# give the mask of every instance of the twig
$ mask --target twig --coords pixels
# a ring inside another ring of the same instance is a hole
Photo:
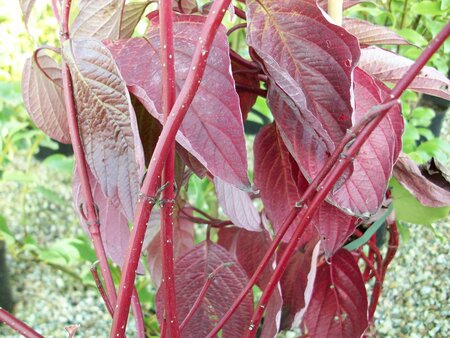
[[[157,190],[158,179],[168,155],[168,151],[174,142],[176,134],[191,103],[197,91],[205,69],[209,52],[214,38],[230,0],[216,0],[213,5],[204,25],[196,47],[190,69],[185,82],[164,126],[154,151],[141,191],[146,196],[152,196]],[[130,304],[131,288],[134,284],[136,270],[139,260],[148,220],[153,204],[141,200],[138,204],[130,240],[123,266],[118,298],[118,308],[114,315],[113,327],[110,334],[111,338],[123,337],[128,318],[128,311]]]
[[[43,338],[43,336],[38,333],[30,327],[20,320],[15,317],[11,314],[2,308],[0,306],[0,322],[3,322],[17,332],[25,337],[30,338]]]
[[[97,267],[97,262],[91,266],[90,270],[92,275],[93,275],[94,281],[99,292],[105,304],[107,309],[111,316],[112,318],[113,314],[113,309],[106,293],[103,287],[103,285],[98,274]]]

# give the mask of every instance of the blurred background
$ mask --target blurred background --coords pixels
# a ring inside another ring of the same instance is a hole
[[[77,337],[105,337],[110,321],[93,282],[89,269],[95,258],[90,242],[81,228],[72,207],[71,196],[71,181],[73,162],[70,147],[62,147],[38,130],[29,118],[22,103],[20,80],[24,62],[39,45],[58,45],[58,28],[50,6],[50,1],[37,0],[26,31],[19,2],[1,0],[0,5],[0,304],[47,337],[65,337],[64,327],[73,323],[81,326]],[[388,272],[382,296],[376,314],[376,326],[379,337],[450,337],[450,309],[448,298],[450,281],[448,208],[425,208],[417,204],[412,196],[408,196],[405,204],[395,209],[402,218],[398,221],[402,237],[399,251]],[[347,16],[363,18],[379,25],[388,26],[412,43],[408,46],[394,47],[401,55],[415,59],[427,44],[450,19],[450,1],[429,1],[385,0],[359,4],[346,11]],[[403,139],[405,152],[421,164],[434,157],[448,167],[450,155],[448,101],[420,95],[409,91],[401,98],[406,127]],[[153,299],[155,291],[147,278],[138,279],[138,288],[148,319],[146,323],[150,336],[158,336]],[[200,200],[195,197],[192,203],[201,208],[211,209],[217,206],[210,183],[194,179],[192,191],[210,191],[212,195]],[[448,75],[450,63],[450,39],[429,64]],[[256,107],[260,114],[250,113],[249,120],[262,124],[261,116],[270,116],[260,98]],[[240,30],[230,39],[236,49],[246,38]],[[0,326],[0,337],[16,337],[17,335],[4,326]],[[118,269],[113,267],[114,278],[118,278]]]

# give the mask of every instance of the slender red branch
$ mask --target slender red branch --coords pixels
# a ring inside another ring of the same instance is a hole
[[[288,260],[295,249],[298,240],[304,229],[320,206],[323,201],[366,141],[374,130],[388,113],[389,107],[380,113],[363,127],[353,143],[348,148],[348,150],[343,152],[343,157],[333,168],[320,185],[321,189],[317,192],[303,215],[278,264],[268,284],[263,293],[257,306],[249,326],[246,337],[250,338],[255,336],[257,330],[252,329],[259,326],[265,307],[287,265]],[[449,22],[419,57],[416,62],[410,67],[405,75],[397,84],[392,91],[390,97],[395,100],[398,99],[403,92],[417,75],[431,57],[442,44],[450,34],[450,24]]]
[[[209,287],[212,283],[222,268],[229,266],[229,263],[223,263],[215,269],[212,273],[208,275],[207,279],[200,292],[197,298],[189,312],[183,321],[180,326],[180,331],[182,331],[186,326],[201,304],[206,294]]]
[[[259,65],[255,62],[251,61],[245,59],[236,52],[234,50],[230,49],[230,56],[231,60],[243,66],[248,68],[253,69],[259,70],[260,69]]]
[[[72,79],[69,69],[63,59],[62,66],[62,74],[64,97],[66,107],[70,136],[75,156],[77,172],[79,176],[84,200],[84,205],[87,209],[86,221],[88,228],[100,266],[102,276],[106,286],[108,297],[113,308],[116,302],[116,291],[101,238],[99,221],[92,194],[91,187],[88,176],[88,168],[79,131],[73,94]],[[71,0],[63,0],[62,5],[61,30],[60,42],[62,47],[65,41],[69,39],[69,31],[68,26]]]
[[[111,316],[112,318],[113,314],[113,308],[104,289],[103,285],[98,274],[97,268],[97,264],[95,263],[91,266],[90,270],[97,288],[105,304],[107,309]]]
[[[384,281],[385,276],[388,266],[395,256],[396,253],[399,245],[399,235],[396,223],[392,222],[389,226],[389,235],[390,233],[389,244],[388,249],[383,262],[383,267],[382,280]]]
[[[168,155],[170,148],[174,142],[176,134],[191,103],[197,91],[205,69],[207,60],[212,43],[230,0],[216,0],[213,5],[204,25],[195,50],[188,76],[164,126],[154,151],[141,191],[142,195],[148,197],[154,196],[157,191],[158,179]],[[123,337],[128,318],[128,311],[130,304],[131,288],[134,284],[136,271],[139,260],[147,224],[153,204],[149,203],[147,198],[141,198],[136,209],[133,229],[125,258],[118,296],[118,307],[114,317],[113,325],[110,337]]]
[[[163,204],[161,210],[161,244],[163,256],[162,265],[162,281],[161,285],[164,296],[164,307],[163,320],[166,321],[166,331],[167,337],[171,337],[178,338],[180,335],[179,331],[176,307],[176,297],[174,267],[173,238],[173,211],[175,198],[174,185],[175,147],[175,143],[172,143],[168,150],[167,159],[161,177],[161,185],[168,184],[162,193]],[[175,81],[173,34],[172,0],[160,0],[160,8],[159,12],[160,26],[160,45],[163,46],[161,50],[161,58],[163,66],[162,73],[163,101],[163,118],[165,123],[174,104],[176,96]]]
[[[43,338],[43,336],[38,333],[30,327],[20,320],[15,317],[11,314],[2,308],[0,306],[0,323],[3,322],[17,332],[25,337],[30,338]]]
[[[58,7],[57,0],[52,0],[51,3],[53,13],[56,19],[58,24],[60,25],[61,20],[60,19],[59,9]]]
[[[372,261],[363,253],[361,249],[359,249],[359,256],[365,263],[373,273],[378,282],[381,282],[381,276],[376,269]]]
[[[136,288],[134,286],[131,302],[135,320],[137,337],[140,338],[145,338],[146,336],[145,331],[145,327],[143,314],[141,306]]]
[[[248,26],[247,25],[246,23],[242,23],[235,25],[228,30],[227,32],[227,36],[229,36],[235,31],[239,29],[244,29]]]

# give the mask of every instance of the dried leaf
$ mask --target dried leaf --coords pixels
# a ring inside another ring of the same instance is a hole
[[[241,112],[239,108],[239,100],[234,85],[234,81],[230,73],[230,61],[225,27],[220,27],[213,43],[203,79],[197,93],[177,135],[177,141],[194,156],[214,175],[243,189],[248,189],[246,149]],[[159,57],[160,43],[158,22],[153,18],[146,38],[138,38],[109,43],[108,47],[113,54],[121,72],[126,80],[130,92],[137,96],[152,115],[161,120],[162,100],[161,72],[162,68]],[[176,15],[174,25],[174,37],[175,63],[177,91],[180,90],[188,74],[192,56],[205,19],[199,16],[183,15]]]
[[[100,40],[103,39],[118,39],[120,35],[123,6],[125,2],[124,0],[98,0],[94,1],[86,0],[80,0],[78,5],[79,9],[79,12],[72,25],[70,32],[72,38],[95,38]]]
[[[214,184],[219,204],[224,212],[236,226],[251,231],[261,231],[262,229],[260,225],[261,222],[259,214],[248,193],[238,189],[234,186],[224,181],[217,177],[214,177]]]
[[[408,68],[415,62],[404,57],[383,49],[375,47],[369,47],[361,50],[361,58],[358,66],[371,75],[380,80],[392,83],[397,83],[406,73]],[[409,88],[416,91],[450,100],[450,80],[444,75],[435,69],[427,66],[422,69],[418,76],[414,79]]]
[[[100,41],[91,39],[71,40],[64,46],[63,55],[70,68],[73,79],[78,121],[84,149],[89,166],[100,185],[105,196],[111,200],[113,204],[125,214],[128,220],[132,221],[137,201],[144,157],[141,144],[135,142],[139,139],[135,136],[138,132],[134,113],[125,84],[108,50]]]
[[[350,33],[357,37],[361,45],[388,45],[386,44],[395,45],[406,45],[410,44],[407,40],[385,26],[381,26],[375,25],[367,21],[353,18],[345,18],[343,22],[343,27]]]
[[[308,336],[312,338],[321,337],[361,337],[368,326],[367,313],[368,304],[365,286],[358,266],[351,253],[344,249],[340,249],[331,259],[330,265],[324,262],[318,267],[311,301],[305,313],[304,322],[308,331]]]
[[[181,322],[186,316],[199,295],[200,291],[212,272],[217,268],[222,267],[217,273],[198,309],[182,332],[182,336],[188,338],[205,337],[215,326],[232,304],[235,299],[247,283],[248,279],[244,271],[225,249],[218,245],[208,242],[202,242],[175,262],[175,273],[177,277],[175,281],[177,310],[177,316]],[[222,329],[222,338],[242,337],[246,331],[253,311],[253,298],[250,292]],[[156,297],[156,303],[158,319],[161,324],[163,311],[163,296],[160,287]]]
[[[62,87],[61,70],[57,63],[49,56],[41,52],[37,51],[32,58],[27,59],[24,68],[22,76],[22,95],[25,106],[33,122],[45,133],[52,138],[62,143],[70,144],[71,142],[65,107]]]
[[[450,184],[448,180],[448,173],[442,172],[443,167],[440,168],[433,164],[436,160],[428,163],[421,168],[405,154],[401,154],[394,168],[394,176],[404,188],[408,190],[415,198],[419,200],[422,205],[430,207],[443,207],[450,206]]]

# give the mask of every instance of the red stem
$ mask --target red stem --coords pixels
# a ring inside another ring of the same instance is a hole
[[[231,0],[216,0],[213,5],[204,25],[195,50],[189,73],[178,97],[164,126],[154,151],[141,191],[144,196],[154,196],[157,190],[158,179],[168,155],[170,148],[174,142],[176,134],[191,103],[197,91],[205,69],[208,56],[213,40],[226,10]],[[141,199],[137,205],[133,229],[124,262],[118,297],[118,307],[114,317],[113,326],[110,334],[111,338],[123,337],[128,318],[128,312],[130,304],[131,290],[134,282],[147,224],[153,204],[149,203],[147,199]]]
[[[79,131],[73,95],[72,78],[68,67],[63,59],[62,64],[62,74],[64,97],[66,108],[70,135],[76,161],[76,168],[80,179],[81,187],[84,199],[84,204],[87,209],[87,222],[88,228],[100,266],[102,276],[105,282],[108,297],[113,308],[116,302],[116,291],[101,238],[100,227],[97,210],[95,208],[92,192],[88,176],[87,164]],[[69,31],[68,26],[70,9],[71,5],[71,0],[63,0],[62,5],[61,34],[60,41],[62,47],[65,41],[69,39]]]
[[[252,330],[259,326],[266,305],[287,265],[288,260],[294,251],[298,240],[304,229],[320,206],[323,201],[366,141],[374,130],[388,113],[389,108],[387,108],[371,120],[365,125],[357,136],[355,140],[343,154],[343,158],[336,164],[320,185],[321,188],[315,195],[303,216],[287,246],[270,280],[261,297],[249,326],[246,337],[250,338],[255,336],[257,330]],[[392,91],[390,97],[396,101],[417,75],[431,57],[443,43],[450,34],[450,24],[449,22],[419,57],[415,63],[410,67],[405,75],[397,84]]]
[[[166,321],[166,331],[167,337],[171,337],[178,338],[180,335],[177,316],[176,303],[175,277],[174,272],[173,231],[173,212],[175,196],[174,189],[175,142],[169,148],[166,162],[163,171],[161,179],[161,184],[169,183],[162,193],[163,203],[161,210],[161,244],[163,256],[162,265],[162,281],[161,285],[164,296],[164,309],[163,320]],[[160,26],[160,32],[161,58],[163,66],[162,73],[163,101],[163,118],[165,123],[176,99],[174,58],[173,31],[172,0],[160,0],[160,8],[159,12]]]
[[[57,0],[52,0],[51,3],[53,13],[57,21],[58,25],[62,24],[61,23],[59,12],[58,3],[57,5]]]
[[[227,266],[227,263],[223,263],[215,269],[208,277],[200,292],[200,293],[189,312],[183,321],[180,326],[180,331],[182,331],[189,322],[189,321],[195,313],[198,308],[201,304],[204,298],[209,287],[212,283],[219,272],[222,269]]]
[[[229,36],[235,31],[239,29],[244,29],[248,26],[247,25],[246,23],[242,23],[238,24],[230,28],[227,32],[227,36]]]
[[[145,331],[145,327],[143,314],[141,306],[136,288],[134,286],[131,302],[135,320],[137,337],[140,338],[145,338],[146,336]]]
[[[2,308],[0,306],[0,323],[3,322],[17,332],[25,337],[30,338],[43,338],[43,336],[38,333],[30,327],[20,320],[15,317],[11,314]]]
[[[390,236],[388,249],[385,258],[383,262],[383,266],[382,279],[384,282],[385,275],[388,267],[390,263],[393,259],[397,251],[399,244],[399,235],[396,223],[392,222],[389,226],[389,232]]]
[[[107,309],[111,316],[112,318],[113,314],[113,308],[104,289],[103,285],[98,274],[97,267],[96,263],[95,265],[94,263],[90,269],[90,270],[97,288],[105,304]]]

